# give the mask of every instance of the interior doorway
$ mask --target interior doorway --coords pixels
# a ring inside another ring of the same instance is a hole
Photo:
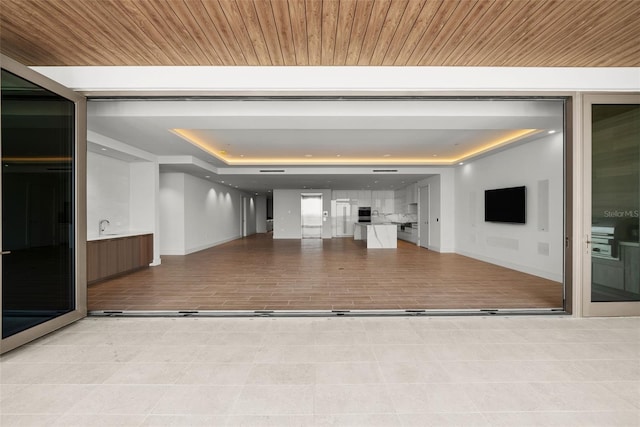
[[[323,203],[321,194],[301,194],[301,231],[303,239],[318,239],[322,238],[323,213],[322,210]]]

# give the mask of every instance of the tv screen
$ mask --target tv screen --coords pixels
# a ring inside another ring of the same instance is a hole
[[[485,193],[485,222],[514,223],[519,223],[524,224],[526,221],[526,186],[486,190]]]

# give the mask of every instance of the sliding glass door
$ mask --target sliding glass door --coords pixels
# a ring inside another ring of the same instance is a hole
[[[585,202],[585,211],[591,214],[586,222],[589,228],[585,232],[590,262],[585,272],[587,280],[584,298],[584,314],[597,316],[640,315],[640,160],[640,95],[586,95],[584,100],[586,165],[585,184],[591,187]]]
[[[84,100],[72,92],[49,82],[34,73],[25,72],[24,68],[3,57],[1,76],[1,140],[0,151],[1,213],[2,221],[1,234],[2,254],[0,259],[2,284],[2,352],[6,351],[83,316],[86,311],[85,295],[78,292],[78,284],[84,280],[84,268],[78,270],[78,265],[84,265],[84,245],[77,242],[84,240],[84,233],[78,234],[79,205],[77,187],[79,174],[77,140],[85,126],[78,126],[80,116],[84,116]]]

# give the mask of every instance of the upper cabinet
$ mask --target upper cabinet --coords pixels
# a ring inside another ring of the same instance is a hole
[[[334,190],[332,194],[333,200],[341,199],[350,201],[351,203],[360,207],[369,207],[380,214],[387,214],[399,212],[404,212],[397,210],[394,201],[395,192],[391,190],[338,190]]]
[[[395,213],[413,213],[410,209],[408,205],[418,203],[418,188],[417,183],[414,183],[402,188],[395,191]]]
[[[394,191],[377,190],[379,191],[371,191],[371,205],[372,209],[377,211],[381,214],[387,214],[396,212],[394,204]]]
[[[418,192],[417,182],[406,187],[406,204],[418,203],[418,196],[417,192]]]

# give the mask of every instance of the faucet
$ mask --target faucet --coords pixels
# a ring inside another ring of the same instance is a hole
[[[102,235],[104,232],[106,228],[106,226],[110,224],[109,220],[103,219],[99,221],[99,235]]]

